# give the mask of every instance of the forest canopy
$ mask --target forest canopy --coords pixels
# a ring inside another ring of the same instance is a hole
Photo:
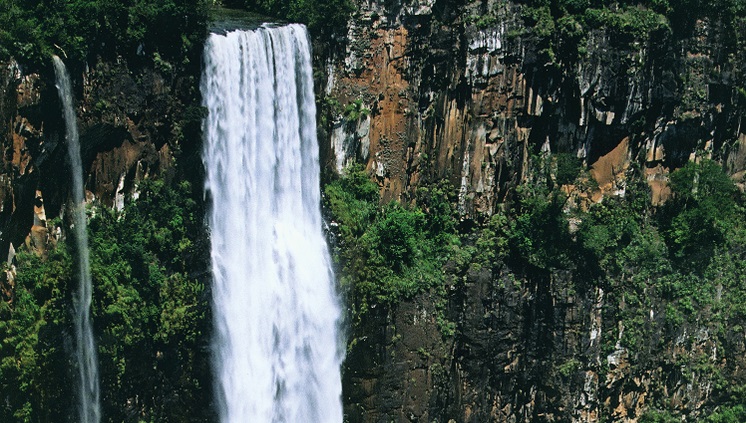
[[[82,61],[92,56],[115,57],[119,55],[128,58],[162,56],[169,59],[188,57],[192,51],[200,52],[207,19],[207,3],[203,0],[0,0],[0,21],[4,23],[0,30],[0,61],[12,57],[32,65],[41,63],[51,54]]]

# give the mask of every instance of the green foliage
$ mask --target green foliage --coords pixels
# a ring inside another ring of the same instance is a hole
[[[640,418],[640,423],[680,423],[681,419],[676,417],[667,411],[662,411],[653,409],[645,412]]]
[[[739,209],[737,201],[738,193],[734,184],[717,163],[709,160],[705,160],[700,163],[691,162],[671,175],[671,187],[674,197],[668,204],[661,217],[667,239],[672,247],[672,252],[680,264],[688,266],[692,269],[703,270],[719,246],[723,244],[733,226]]]
[[[555,42],[554,36],[556,28],[555,20],[548,5],[539,7],[526,8],[523,12],[523,17],[525,25],[529,28],[531,28],[530,37],[534,39],[538,52],[545,63],[555,63],[556,59],[556,53],[554,48]]]
[[[746,421],[746,407],[739,405],[722,408],[706,418],[703,422],[710,423],[740,423]]]
[[[497,17],[493,15],[489,14],[485,14],[478,17],[475,22],[476,27],[481,29],[485,29],[494,26],[497,22]]]
[[[209,354],[202,353],[208,343],[208,306],[204,283],[193,276],[196,270],[207,267],[201,213],[190,184],[185,182],[170,188],[161,181],[144,181],[140,186],[140,198],[128,204],[122,213],[96,207],[88,225],[93,295],[92,313],[99,356],[104,422],[127,421],[132,413],[149,422],[177,421],[190,422],[212,421],[210,410],[201,403],[209,394]],[[27,252],[19,254],[13,298],[0,304],[0,421],[72,421],[75,412],[74,389],[78,380],[73,372],[71,341],[72,294],[78,287],[71,282],[71,257],[61,240],[45,260]]]
[[[508,223],[507,235],[511,251],[523,261],[540,269],[559,268],[566,268],[570,261],[569,250],[573,243],[570,237],[567,218],[564,209],[566,198],[561,192],[548,192],[544,187],[534,187],[523,185],[519,190],[519,196],[516,207],[512,212],[515,218]]]
[[[104,400],[104,415],[112,421],[125,420],[123,406],[131,397],[140,396],[142,414],[155,421],[170,419],[193,421],[207,417],[193,408],[206,387],[207,358],[196,353],[208,342],[206,335],[209,324],[206,313],[205,285],[191,275],[201,259],[199,249],[202,242],[200,213],[189,183],[183,182],[172,188],[159,181],[146,181],[140,186],[141,192],[138,201],[129,203],[121,214],[108,210],[99,209],[90,221],[91,270],[94,284],[93,315],[97,330],[102,389],[110,393]]]
[[[628,42],[647,39],[652,32],[669,29],[667,17],[643,5],[622,5],[622,7],[612,7],[593,4],[587,0],[546,0],[529,2],[523,9],[522,16],[526,27],[531,28],[529,35],[534,42],[541,59],[548,64],[554,64],[577,61],[586,51],[585,42],[587,33],[592,29],[604,28],[615,36],[615,42]]]
[[[570,359],[561,364],[556,368],[559,374],[565,378],[569,377],[576,372],[577,372],[581,365],[580,361],[575,358],[570,358]]]
[[[594,28],[605,27],[614,34],[626,36],[632,39],[644,39],[652,32],[664,29],[668,29],[668,22],[666,17],[649,9],[636,6],[628,6],[617,10],[605,9],[587,9],[584,14],[583,18],[585,22],[589,27]]]
[[[508,217],[503,213],[497,213],[492,216],[489,221],[479,232],[479,236],[475,243],[475,248],[473,262],[481,267],[491,268],[500,263],[507,257],[509,251],[508,236],[506,232],[508,225]]]
[[[556,172],[556,181],[558,185],[572,184],[576,180],[580,173],[581,169],[582,161],[573,155],[566,153],[559,153],[554,155],[557,169]]]
[[[613,198],[610,198],[599,204],[594,205],[584,217],[581,229],[578,234],[578,238],[582,247],[587,251],[602,268],[618,270],[626,263],[629,254],[634,254],[632,262],[637,259],[643,259],[645,253],[638,253],[631,247],[627,255],[618,253],[625,250],[635,241],[638,248],[646,248],[642,245],[647,241],[641,231],[639,216],[629,205],[626,201]]]
[[[732,359],[726,346],[742,329],[734,323],[746,321],[746,216],[743,206],[743,196],[715,162],[690,163],[670,176],[674,195],[667,205],[656,208],[650,204],[650,191],[641,169],[632,166],[628,172],[624,197],[609,197],[583,211],[570,204],[557,185],[574,182],[580,171],[580,163],[571,156],[556,155],[509,198],[510,209],[497,212],[473,231],[457,234],[456,221],[451,209],[453,190],[446,185],[423,188],[417,194],[417,207],[391,203],[380,207],[377,203],[377,189],[360,166],[326,187],[327,203],[340,226],[339,256],[343,283],[349,288],[355,323],[377,305],[391,305],[427,290],[437,295],[437,322],[443,334],[454,335],[457,327],[445,318],[449,296],[444,291],[446,279],[457,292],[463,280],[470,284],[469,275],[492,273],[493,293],[515,289],[525,282],[534,282],[539,296],[550,290],[553,300],[568,299],[556,290],[565,283],[573,299],[588,294],[589,287],[603,288],[603,304],[599,311],[605,322],[619,322],[604,327],[601,340],[602,354],[608,354],[617,343],[627,351],[631,374],[652,363],[671,372],[670,379],[682,384],[705,378],[714,386],[708,406],[713,413],[701,418],[715,422],[743,421],[743,411],[738,389],[729,384],[729,370],[719,363]],[[671,355],[668,351],[674,338],[683,351],[689,350],[692,342],[700,342],[701,327],[708,331],[708,341],[717,345],[717,360],[708,352]],[[559,355],[552,376],[570,380],[584,365],[583,359]],[[680,416],[652,408],[639,419],[646,422],[679,422]],[[651,394],[651,403],[665,409],[666,401]],[[514,279],[515,285],[503,283]]]
[[[17,257],[19,264],[11,298],[0,302],[0,397],[2,401],[0,407],[0,420],[10,422],[56,421],[59,417],[74,414],[74,401],[68,388],[74,380],[68,351],[65,347],[72,335],[71,320],[71,259],[63,245],[50,252],[47,260],[22,251]]]
[[[199,55],[206,26],[206,2],[202,0],[134,0],[117,1],[93,0],[36,0],[32,1],[0,0],[0,21],[5,22],[0,32],[0,60],[12,57],[37,67],[45,62],[52,53],[81,62],[92,56],[99,55],[110,57],[121,55],[127,58],[135,58],[140,54],[151,57],[162,65],[168,60],[180,65]]]
[[[466,18],[466,23],[469,25],[473,25],[480,29],[485,29],[493,27],[497,24],[498,20],[494,12],[488,12],[480,14],[475,14],[471,15]]]
[[[445,194],[451,190],[438,186],[422,189],[418,194],[420,206],[407,206],[394,202],[378,207],[378,187],[370,180],[362,167],[354,166],[346,170],[345,176],[325,186],[325,202],[339,228],[338,260],[342,266],[341,277],[343,285],[349,289],[354,316],[358,319],[378,304],[391,305],[429,289],[442,287],[444,263],[452,256],[459,246],[449,202]],[[443,327],[449,327],[444,320]]]
[[[395,272],[400,272],[405,268],[412,265],[417,247],[417,234],[424,227],[425,215],[419,210],[408,210],[395,202],[388,205],[383,210],[380,218],[376,220],[367,233],[365,241],[370,245],[376,254],[374,260],[389,264]]]
[[[335,218],[341,223],[340,230],[343,242],[352,242],[364,234],[377,212],[378,193],[379,189],[376,184],[370,181],[361,165],[354,165],[348,168],[344,177],[333,183],[329,184],[325,187],[325,199]]]
[[[366,108],[363,104],[362,99],[357,99],[345,106],[343,114],[348,121],[356,121],[362,118],[366,118],[370,113],[370,109]]]

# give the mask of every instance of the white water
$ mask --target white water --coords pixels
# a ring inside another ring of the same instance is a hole
[[[73,225],[75,236],[78,264],[79,287],[75,301],[75,314],[74,325],[76,340],[76,356],[79,375],[79,423],[98,423],[100,419],[99,388],[97,356],[93,335],[90,314],[92,287],[90,270],[83,183],[83,173],[76,117],[73,105],[70,80],[65,65],[59,57],[53,56],[58,93],[63,107],[63,112],[66,128],[66,139],[72,175]]]
[[[340,366],[343,354],[339,334],[340,309],[322,227],[320,208],[319,169],[310,47],[305,27],[297,24],[283,27],[231,32],[226,35],[211,34],[205,46],[202,92],[208,115],[204,123],[205,141],[203,159],[207,174],[206,184],[212,203],[209,219],[212,264],[215,331],[214,358],[217,397],[221,422],[242,423],[285,422],[289,423],[342,422]]]

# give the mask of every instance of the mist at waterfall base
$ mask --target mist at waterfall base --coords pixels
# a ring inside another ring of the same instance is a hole
[[[82,166],[76,116],[73,104],[70,79],[63,61],[58,56],[53,56],[54,67],[58,92],[63,108],[63,115],[66,128],[66,141],[68,148],[68,156],[72,178],[72,217],[77,256],[77,271],[79,282],[77,294],[74,299],[75,304],[74,328],[76,340],[75,354],[79,379],[79,423],[99,423],[101,416],[99,398],[99,380],[96,347],[94,340],[90,312],[92,297],[92,283],[90,270]]]
[[[201,90],[208,115],[204,122],[205,143],[202,157],[206,170],[206,188],[212,202],[208,220],[211,238],[215,335],[214,350],[215,387],[221,422],[342,422],[340,366],[343,356],[338,327],[341,313],[322,227],[320,208],[319,160],[309,39],[304,25],[265,27],[252,31],[234,31],[223,35],[211,34],[206,42]]]

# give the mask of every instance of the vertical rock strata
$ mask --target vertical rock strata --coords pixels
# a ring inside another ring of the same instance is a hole
[[[346,47],[328,54],[326,69],[326,96],[341,107],[329,108],[330,162],[338,171],[355,156],[376,175],[384,199],[410,199],[417,186],[446,177],[460,192],[459,205],[463,219],[480,219],[493,213],[496,206],[515,185],[527,179],[530,159],[541,152],[564,153],[581,158],[600,186],[588,196],[597,202],[601,196],[622,193],[625,171],[631,162],[643,165],[656,199],[665,200],[665,176],[694,156],[712,157],[726,164],[737,183],[742,183],[744,167],[743,137],[738,110],[738,75],[742,75],[743,58],[727,49],[719,26],[700,20],[691,35],[680,39],[664,28],[633,40],[602,29],[591,30],[578,48],[583,52],[575,62],[549,61],[536,44],[536,34],[524,22],[521,5],[510,2],[467,2],[407,1],[394,5],[384,2],[364,1],[349,24]],[[355,103],[371,112],[363,118],[347,116],[345,106]],[[362,140],[366,148],[357,147]]]
[[[584,207],[605,197],[626,194],[628,173],[639,168],[650,185],[654,204],[668,199],[667,175],[691,159],[706,157],[719,161],[742,189],[746,175],[746,132],[738,89],[743,88],[745,55],[741,40],[727,40],[717,22],[698,21],[686,37],[662,29],[643,37],[625,37],[600,29],[590,30],[579,47],[577,61],[550,60],[538,45],[536,29],[526,24],[523,5],[507,1],[362,0],[349,24],[345,47],[320,46],[316,59],[318,93],[321,106],[321,150],[325,171],[338,173],[354,161],[364,163],[380,187],[383,200],[412,201],[417,188],[446,179],[457,194],[455,205],[464,223],[483,222],[500,208],[519,183],[533,179],[538,156],[561,153],[582,160],[586,186],[564,185],[575,206]],[[637,350],[629,350],[620,340],[626,329],[612,309],[620,302],[612,290],[572,280],[582,269],[551,272],[473,267],[461,273],[448,270],[446,304],[430,292],[386,310],[374,308],[351,337],[344,375],[345,413],[348,421],[562,422],[637,421],[644,410],[665,401],[667,407],[695,422],[708,411],[717,382],[710,371],[715,368],[724,380],[742,382],[746,344],[742,327],[734,325],[721,338],[706,320],[662,333],[662,329],[651,330]],[[199,146],[180,142],[186,132],[201,120],[198,104],[190,104],[189,81],[150,70],[132,70],[123,63],[96,63],[85,69],[72,69],[89,199],[120,208],[126,195],[136,195],[138,182],[149,175],[173,172],[173,156],[198,158]],[[22,242],[40,250],[60,236],[47,219],[59,216],[68,194],[63,128],[51,70],[30,74],[13,62],[0,65],[0,129],[3,151],[0,173],[0,256],[4,259]],[[443,315],[456,324],[455,336],[444,336],[437,319]],[[703,365],[695,368],[672,364],[697,360]],[[649,322],[660,318],[659,309],[649,309]]]
[[[521,5],[513,2],[363,1],[349,24],[345,50],[330,50],[323,58],[324,86],[319,89],[326,105],[327,169],[340,173],[350,161],[363,162],[380,186],[382,200],[413,201],[416,188],[445,179],[458,194],[457,209],[463,221],[486,221],[519,183],[531,180],[539,156],[559,153],[578,158],[584,164],[586,186],[562,186],[577,207],[585,207],[608,196],[625,195],[629,173],[640,168],[651,189],[654,205],[669,198],[668,174],[694,158],[711,158],[723,164],[736,183],[743,187],[746,164],[746,142],[737,88],[744,73],[744,47],[727,47],[717,22],[698,21],[690,35],[680,37],[665,29],[629,39],[604,29],[589,30],[576,61],[550,63],[537,44],[534,28],[526,26]],[[372,311],[353,336],[345,371],[346,414],[350,422],[404,421],[511,422],[570,421],[574,422],[637,421],[649,406],[663,404],[694,421],[704,416],[716,382],[705,370],[665,364],[700,357],[730,380],[743,378],[743,333],[731,335],[727,352],[721,349],[708,322],[667,333],[652,329],[637,352],[605,339],[622,338],[625,327],[610,311],[608,292],[572,279],[583,270],[558,272],[472,268],[449,279],[447,316],[457,324],[456,336],[443,336],[435,319],[440,306],[428,293],[389,309]],[[651,308],[650,320],[660,319]]]

